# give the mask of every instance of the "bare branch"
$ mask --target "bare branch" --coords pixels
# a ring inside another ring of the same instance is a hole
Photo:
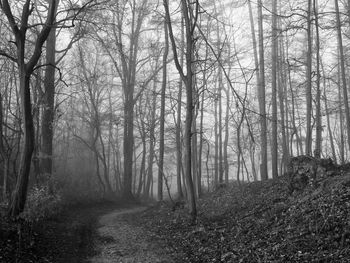
[[[2,1],[2,5],[1,7],[5,14],[9,22],[11,28],[14,34],[17,36],[19,32],[19,29],[16,23],[10,7],[8,1],[9,0],[4,0]]]
[[[35,45],[34,52],[27,65],[27,69],[30,73],[32,72],[40,57],[42,52],[42,47],[48,36],[55,19],[56,8],[57,2],[56,0],[52,0],[49,7],[48,11],[48,15],[45,24],[38,37]]]
[[[17,59],[14,57],[13,57],[4,51],[2,50],[0,50],[0,56],[6,57],[7,58],[14,62],[17,62]]]
[[[169,36],[170,38],[173,51],[173,54],[176,67],[183,81],[186,82],[186,78],[182,68],[179,61],[178,56],[177,49],[174,36],[171,22],[170,17],[170,13],[169,9],[168,0],[163,0],[163,4],[165,9],[165,13],[166,21],[169,31]]]

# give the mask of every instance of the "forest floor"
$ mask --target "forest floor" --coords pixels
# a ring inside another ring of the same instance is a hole
[[[167,254],[166,250],[160,243],[153,239],[151,235],[141,226],[136,226],[130,223],[137,215],[146,210],[146,207],[133,207],[135,208],[122,209],[118,209],[104,215],[99,218],[97,233],[98,235],[94,243],[97,253],[98,254],[89,259],[89,262],[96,263],[149,263],[170,263],[175,262]]]
[[[129,263],[172,262],[176,263],[235,262],[343,262],[350,262],[350,172],[340,171],[320,179],[316,186],[308,186],[304,189],[290,193],[286,177],[260,182],[224,185],[212,193],[206,193],[198,202],[198,216],[196,224],[192,224],[187,207],[179,208],[174,211],[171,203],[162,202],[153,207],[127,206],[122,207],[114,203],[102,203],[69,209],[59,217],[36,224],[34,228],[25,227],[23,223],[20,230],[16,224],[0,219],[0,262],[90,262],[95,263],[114,262]]]
[[[28,263],[33,262],[37,263],[46,262],[64,263],[85,262],[88,257],[91,257],[97,253],[96,249],[93,244],[93,240],[97,237],[96,229],[99,217],[116,209],[120,209],[120,205],[112,202],[98,202],[75,205],[67,208],[57,216],[33,223],[29,223],[24,221],[9,221],[4,214],[4,208],[0,216],[0,263],[10,263],[14,262],[19,263]]]
[[[136,226],[133,222],[136,216],[148,208],[134,204],[121,205],[120,203],[108,202],[98,202],[93,204],[82,204],[67,208],[64,212],[55,217],[31,224],[23,221],[10,221],[5,217],[4,212],[0,216],[0,263],[27,263],[32,262],[39,263],[43,262],[62,263],[77,263],[81,262],[102,263],[170,263],[174,262],[163,245],[141,226]]]
[[[197,224],[192,225],[186,208],[173,210],[170,204],[164,203],[135,215],[124,215],[130,224],[148,229],[149,235],[156,238],[166,246],[174,261],[183,263],[228,262],[250,263],[263,262],[350,262],[350,173],[342,171],[318,180],[318,187],[308,186],[302,190],[290,193],[286,177],[266,181],[241,184],[230,184],[219,189],[213,193],[207,194],[198,201],[198,217]]]

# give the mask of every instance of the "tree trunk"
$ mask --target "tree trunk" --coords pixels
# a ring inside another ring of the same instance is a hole
[[[133,200],[132,189],[132,185],[133,165],[132,167],[133,161],[133,147],[134,143],[133,128],[133,118],[134,120],[133,112],[134,104],[132,94],[134,93],[128,94],[129,92],[125,94],[124,117],[125,115],[124,125],[124,140],[123,144],[124,162],[124,170],[123,193],[123,197],[128,200]]]
[[[343,94],[343,100],[345,108],[346,126],[347,136],[347,140],[349,148],[350,150],[350,112],[348,99],[348,95],[346,79],[345,58],[344,56],[343,45],[341,27],[340,15],[338,3],[338,0],[335,0],[334,3],[335,3],[336,19],[337,25],[338,47],[340,64],[341,74],[341,78]]]
[[[272,5],[272,138],[271,143],[272,165],[272,177],[277,179],[278,175],[278,143],[277,136],[278,138],[277,127],[277,65],[278,47],[277,24],[277,0],[273,0]]]
[[[217,124],[218,122],[218,99],[216,94],[215,93],[214,102],[214,141],[215,145],[214,146],[214,172],[215,176],[214,177],[215,185],[216,187],[219,183],[219,137],[218,133],[219,129]]]
[[[176,152],[177,165],[176,169],[177,173],[177,190],[179,199],[182,199],[184,195],[182,187],[183,166],[182,161],[182,145],[183,147],[182,138],[182,131],[181,133],[182,127],[181,121],[182,105],[182,94],[183,82],[180,78],[178,86],[177,107],[176,130],[176,140],[177,154]],[[181,14],[181,46],[184,46],[184,23],[183,14]],[[183,67],[184,57],[184,51],[180,49],[180,66]]]
[[[2,95],[0,90],[0,161],[3,162],[3,190],[2,188],[3,194],[2,192],[3,200],[7,199],[6,198],[7,184],[6,168],[6,165],[7,161],[6,154],[4,146],[4,132],[3,125],[4,121],[3,114],[3,100]]]
[[[344,116],[342,104],[342,90],[343,92],[341,85],[341,72],[339,64],[340,60],[339,56],[338,58],[338,75],[337,73],[338,81],[338,96],[339,106],[338,111],[339,115],[340,133],[340,145],[338,145],[339,149],[339,153],[340,157],[339,157],[341,165],[345,163],[345,150],[344,131]]]
[[[231,88],[227,87],[226,92],[226,104],[225,123],[225,128],[224,147],[224,165],[225,181],[226,185],[229,181],[229,169],[228,152],[229,134],[229,124],[230,106],[230,89]]]
[[[330,114],[328,108],[328,104],[326,94],[326,80],[327,79],[323,78],[323,95],[325,111],[327,123],[327,128],[329,139],[331,145],[333,161],[336,163],[337,163],[337,159],[334,142],[333,135],[332,130],[331,132]],[[323,65],[322,60],[320,60],[321,70],[322,68],[322,73],[325,77],[325,71]]]
[[[312,0],[308,0],[307,23],[307,48],[306,77],[307,79],[306,94],[306,138],[305,151],[306,155],[312,155],[312,127],[311,123],[312,113],[312,33],[311,29],[312,25],[311,17],[312,5]]]
[[[151,121],[149,135],[149,155],[147,173],[147,180],[145,189],[145,193],[144,193],[146,197],[149,197],[150,187],[151,189],[152,194],[153,192],[153,166],[154,158],[155,152],[154,154],[155,143],[155,139],[156,113],[156,82],[154,82],[153,85],[153,99],[151,113]],[[153,198],[153,194],[152,195],[151,197]]]
[[[25,205],[27,194],[28,183],[31,164],[32,155],[34,150],[34,129],[32,111],[30,89],[30,75],[26,72],[24,63],[21,65],[19,65],[20,85],[20,89],[21,103],[22,113],[24,128],[24,135],[23,150],[20,162],[19,173],[17,179],[15,188],[12,195],[9,210],[9,214],[11,217],[15,217],[20,214],[23,210]]]
[[[264,54],[264,42],[263,27],[262,4],[262,0],[258,0],[258,13],[259,35],[259,74],[260,78],[259,80],[258,91],[260,122],[261,154],[261,165],[260,170],[261,176],[261,180],[267,180],[268,176],[267,163],[268,163],[267,156],[267,125],[266,114],[265,103],[266,105],[265,98],[265,77]]]
[[[21,105],[22,114],[24,127],[23,128],[24,136],[23,149],[19,166],[19,172],[17,178],[16,185],[12,195],[11,201],[8,212],[9,216],[14,217],[18,216],[23,210],[26,202],[27,192],[32,156],[34,148],[34,129],[31,102],[30,79],[35,66],[40,58],[41,54],[41,49],[49,34],[54,20],[56,0],[52,0],[49,5],[47,13],[47,18],[35,42],[35,48],[27,63],[25,63],[26,49],[26,34],[28,19],[31,13],[30,1],[26,1],[23,7],[21,18],[21,27],[19,28],[13,15],[8,0],[3,0],[0,7],[4,12],[8,20],[16,41],[17,53],[17,59]]]
[[[55,57],[56,49],[56,29],[57,28],[53,27],[48,37],[46,44],[46,65],[44,84],[43,111],[42,115],[41,136],[41,157],[40,172],[46,176],[50,177],[52,173],[53,158],[53,130],[55,110],[54,108],[55,100],[54,102],[55,94],[55,77],[56,55]],[[59,0],[57,0],[55,9],[57,9],[58,3],[59,5]]]
[[[316,0],[313,0],[313,7],[315,19],[316,39],[316,78],[317,76],[316,83],[316,138],[315,145],[314,154],[316,158],[320,158],[321,157],[322,145],[322,128],[321,107],[321,94],[320,81],[321,77],[320,72],[320,44],[319,33],[318,12],[318,7],[316,3]]]
[[[198,160],[198,175],[197,182],[198,196],[201,197],[202,193],[202,188],[201,190],[202,182],[202,165],[203,147],[203,143],[204,139],[203,132],[204,110],[204,93],[203,91],[201,95],[200,110],[200,114],[199,141]],[[204,81],[206,81],[205,79],[204,77]]]
[[[163,1],[165,9],[171,43],[176,67],[181,77],[185,84],[186,90],[186,108],[185,131],[185,172],[187,184],[187,188],[190,211],[192,223],[195,223],[197,216],[197,211],[195,194],[192,176],[192,158],[191,139],[192,135],[191,132],[193,119],[194,115],[193,94],[194,85],[193,81],[194,73],[192,68],[194,47],[195,40],[194,39],[194,30],[196,26],[196,19],[192,22],[192,18],[197,18],[199,9],[199,4],[197,0],[194,5],[196,12],[194,15],[191,4],[184,0],[181,1],[182,5],[182,12],[184,17],[185,23],[184,22],[186,33],[186,76],[179,62],[177,54],[176,44],[171,24],[169,7],[167,0]]]
[[[278,65],[277,68],[280,68],[280,76],[278,79],[279,86],[278,91],[279,104],[280,114],[281,127],[282,139],[282,151],[281,175],[286,171],[290,156],[288,141],[289,141],[289,127],[288,129],[289,124],[288,113],[289,109],[289,105],[287,93],[287,85],[288,87],[287,78],[287,70],[285,60],[284,41],[283,35],[281,35],[279,43],[280,43],[280,57],[277,61]],[[279,32],[280,30],[280,23],[279,25]],[[281,4],[280,7],[281,9]]]
[[[159,156],[158,179],[158,201],[164,200],[163,199],[163,178],[164,150],[164,135],[165,113],[165,97],[167,81],[167,59],[169,47],[168,36],[168,30],[167,25],[165,20],[164,22],[164,31],[165,43],[165,47],[163,55],[163,71],[162,82],[161,99],[160,122],[160,127],[159,150]]]

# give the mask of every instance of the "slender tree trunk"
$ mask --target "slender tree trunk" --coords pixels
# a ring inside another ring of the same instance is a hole
[[[321,77],[320,72],[320,46],[319,31],[318,14],[318,10],[317,1],[313,0],[313,6],[315,18],[316,40],[316,78],[317,76],[316,83],[316,137],[315,148],[314,153],[316,158],[320,158],[321,157],[322,145],[322,128],[321,107],[321,94],[320,81]]]
[[[177,109],[176,131],[176,140],[177,154],[176,152],[177,165],[176,169],[177,173],[177,190],[179,199],[182,199],[184,195],[183,193],[182,184],[183,169],[182,160],[182,131],[181,133],[182,127],[181,123],[182,105],[182,94],[183,82],[180,78],[179,82],[178,91],[177,104],[178,102]],[[181,16],[181,46],[184,46],[184,21],[182,13]],[[184,56],[184,52],[182,51],[184,50],[180,51],[180,65],[183,69]]]
[[[346,77],[345,60],[344,56],[343,45],[341,27],[340,15],[338,3],[338,0],[334,0],[335,5],[336,17],[337,27],[338,45],[339,55],[341,74],[341,79],[343,94],[343,99],[345,108],[346,126],[347,136],[347,140],[349,148],[350,150],[350,112],[348,99],[348,95]]]
[[[199,191],[200,191],[198,187],[198,155],[197,150],[198,148],[197,125],[196,121],[193,121],[192,126],[192,135],[191,140],[192,146],[192,158],[191,156],[192,162],[192,175],[195,193],[196,197],[199,197]],[[193,119],[196,120],[198,110],[195,105],[193,105],[194,109],[193,110],[194,114]],[[193,91],[193,97],[194,99],[197,95],[196,91]],[[195,98],[194,101],[196,100]]]
[[[343,102],[342,97],[341,76],[341,72],[339,64],[340,60],[340,56],[338,59],[338,94],[339,108],[338,112],[339,114],[340,134],[340,139],[339,152],[341,165],[345,163],[345,151],[344,128],[344,117],[342,103]]]
[[[192,27],[193,27],[189,14],[191,12],[190,8],[187,4],[186,0],[182,0],[182,6],[185,18],[186,38],[186,80],[185,84],[186,88],[186,111],[185,134],[185,171],[188,189],[190,206],[190,211],[192,218],[193,223],[196,220],[197,214],[196,202],[191,168],[192,161],[191,157],[192,153],[191,142],[192,136],[191,132],[193,119],[194,115],[193,94],[194,85],[193,80],[192,62],[194,43]]]
[[[155,154],[155,145],[156,141],[155,139],[156,119],[156,109],[157,105],[156,100],[157,100],[156,89],[157,87],[156,82],[154,79],[153,86],[153,95],[152,102],[151,117],[149,135],[149,156],[147,172],[147,178],[148,176],[145,193],[147,197],[151,186],[152,194],[153,192],[153,166]],[[151,197],[153,198],[153,193]]]
[[[41,173],[47,176],[51,176],[52,172],[53,160],[53,135],[54,131],[53,127],[54,123],[55,108],[55,100],[54,102],[55,94],[55,79],[56,55],[55,57],[56,49],[56,28],[53,27],[48,37],[46,44],[46,65],[44,84],[43,111],[42,115],[41,136],[41,163],[40,167]],[[59,3],[59,0],[56,0],[56,10]]]
[[[214,130],[214,141],[215,145],[214,146],[214,172],[215,176],[214,182],[215,180],[215,185],[218,185],[219,183],[219,133],[219,129],[217,124],[218,122],[218,100],[217,95],[215,95],[214,100],[214,121],[215,125]]]
[[[278,61],[278,68],[280,68],[280,72],[278,80],[279,86],[278,90],[278,94],[280,114],[281,127],[282,139],[282,148],[283,154],[282,152],[281,174],[286,171],[290,156],[290,152],[288,144],[289,136],[289,122],[288,117],[289,105],[287,93],[287,85],[288,87],[287,78],[287,70],[285,61],[284,40],[283,35],[281,35],[280,40],[280,49],[279,47],[280,53],[280,58],[276,61]],[[280,25],[279,28],[280,31]]]
[[[229,125],[230,99],[230,89],[231,88],[227,87],[226,92],[226,107],[225,124],[225,128],[224,147],[224,165],[225,179],[225,183],[228,183],[229,181],[229,171],[228,152],[229,134]]]
[[[328,105],[326,93],[326,78],[323,78],[323,94],[324,104],[327,122],[327,129],[330,143],[332,151],[333,160],[336,162],[337,162],[337,158],[335,148],[333,134],[332,129],[331,131],[330,115],[328,107]],[[323,76],[325,76],[325,72],[322,60],[320,60],[320,64],[322,71]]]
[[[129,199],[133,199],[132,190],[132,184],[133,166],[132,168],[133,160],[133,147],[134,143],[133,130],[133,118],[134,120],[133,111],[133,100],[127,93],[126,96],[124,114],[125,118],[124,123],[124,141],[123,145],[124,159],[124,175],[123,190],[123,194],[124,198]]]
[[[210,177],[209,162],[210,150],[210,146],[209,142],[207,142],[207,146],[206,159],[206,168],[207,184],[208,192],[210,192]]]
[[[248,5],[250,22],[252,38],[253,49],[254,55],[255,70],[256,74],[257,89],[258,97],[260,94],[260,81],[259,67],[259,62],[257,44],[255,31],[253,13],[251,4],[251,0],[248,0]],[[255,180],[257,180],[255,165],[255,159],[252,159],[253,170],[255,173],[254,172],[255,177]],[[260,99],[259,101],[259,112],[260,110]],[[253,158],[255,158],[254,153],[252,157]],[[261,125],[261,120],[260,122],[260,127]],[[261,136],[261,132],[260,135],[261,139],[262,138]],[[258,117],[261,118],[261,117],[262,116]],[[255,145],[254,148],[255,150]]]
[[[145,170],[146,164],[147,142],[146,144],[146,132],[141,109],[142,105],[140,102],[140,107],[139,114],[138,114],[140,119],[138,122],[138,126],[141,139],[142,143],[142,156],[140,170],[139,175],[139,179],[138,186],[136,194],[138,198],[140,197],[142,189],[142,186],[146,184],[144,184],[146,178],[145,174],[146,174]],[[140,101],[142,101],[142,97],[140,97]]]
[[[271,143],[272,165],[272,177],[277,179],[278,175],[278,143],[277,136],[278,138],[277,131],[277,65],[278,47],[277,24],[277,0],[273,0],[272,5],[272,139]]]
[[[0,90],[0,159],[4,163],[5,163],[6,155],[4,145],[4,132],[3,125],[4,121],[3,114],[3,100],[2,95]]]
[[[259,82],[258,93],[259,105],[260,123],[261,153],[261,166],[260,170],[261,176],[261,180],[267,180],[268,176],[267,163],[268,163],[267,156],[267,124],[265,104],[266,104],[265,99],[265,77],[264,54],[264,44],[263,25],[262,4],[262,0],[258,0],[258,13],[259,35],[259,75],[260,77]]]
[[[306,77],[307,79],[306,94],[306,138],[305,151],[306,155],[312,155],[312,127],[311,123],[312,115],[312,47],[312,23],[311,19],[312,5],[312,0],[308,0],[307,23],[307,48]]]
[[[161,100],[160,124],[160,128],[159,151],[159,156],[158,179],[158,201],[161,201],[163,198],[163,177],[164,149],[164,134],[165,112],[165,96],[167,80],[167,59],[169,47],[168,36],[168,30],[167,25],[165,20],[164,25],[164,27],[165,47],[163,55],[163,77],[162,81]]]
[[[218,144],[219,148],[219,182],[222,183],[224,178],[223,177],[224,173],[223,166],[223,148],[222,129],[222,88],[223,84],[222,79],[221,66],[219,66],[219,80],[218,99],[218,104],[219,110],[218,115],[218,132],[219,140]]]
[[[203,91],[201,95],[200,110],[200,120],[199,137],[199,141],[198,160],[199,163],[198,168],[198,175],[197,182],[198,196],[200,197],[202,194],[202,188],[201,190],[202,182],[202,169],[203,143],[204,139],[203,132],[204,110],[204,93]],[[206,81],[205,79],[204,77],[204,81]]]

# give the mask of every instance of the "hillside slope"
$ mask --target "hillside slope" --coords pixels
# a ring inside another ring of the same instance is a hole
[[[178,262],[344,262],[350,262],[350,177],[348,173],[339,172],[331,177],[327,177],[322,180],[317,188],[308,186],[300,192],[289,193],[285,177],[264,182],[257,182],[241,185],[230,185],[202,198],[199,202],[199,211],[198,224],[194,226],[189,225],[189,220],[186,209],[173,211],[169,206],[163,204],[148,210],[134,220],[135,224],[141,224],[171,248]]]

